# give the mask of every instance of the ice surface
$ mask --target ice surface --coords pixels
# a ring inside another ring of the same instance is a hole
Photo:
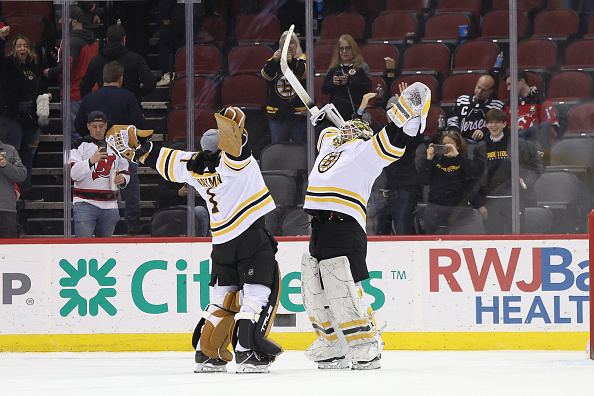
[[[334,371],[318,370],[316,365],[305,358],[302,351],[285,351],[272,366],[270,374],[235,374],[235,363],[228,363],[228,373],[193,373],[194,364],[192,352],[82,353],[0,353],[0,395],[144,395],[201,395],[208,396],[231,395],[321,395],[413,395],[417,396],[510,395],[593,395],[594,361],[587,360],[585,352],[565,351],[383,351],[382,369],[367,372],[347,370]]]

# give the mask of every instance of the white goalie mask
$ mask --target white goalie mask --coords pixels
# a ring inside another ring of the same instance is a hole
[[[369,140],[373,135],[373,131],[367,122],[359,119],[354,119],[345,122],[339,129],[339,133],[335,140],[335,145],[340,145],[348,141],[358,139]]]

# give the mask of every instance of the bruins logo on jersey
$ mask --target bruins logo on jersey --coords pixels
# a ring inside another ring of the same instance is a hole
[[[285,77],[283,76],[282,76],[276,80],[276,91],[279,96],[284,99],[289,99],[295,96],[296,94],[292,87]]]
[[[338,160],[341,154],[341,152],[339,153],[330,153],[325,156],[320,162],[318,166],[318,172],[323,173],[329,170]]]

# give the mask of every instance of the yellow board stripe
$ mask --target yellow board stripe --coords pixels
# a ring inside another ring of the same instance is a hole
[[[589,336],[589,332],[544,332],[384,332],[381,337],[385,343],[384,350],[552,350],[583,351]],[[144,351],[193,351],[191,344],[191,333],[136,333],[134,334],[56,334],[0,335],[0,352],[64,352],[102,351],[115,352]],[[270,332],[269,337],[280,344],[286,350],[306,350],[317,338],[313,331],[311,332]]]
[[[363,325],[367,324],[367,321],[363,319],[364,320],[356,320],[343,323],[340,323],[339,326],[341,328],[345,328],[354,326],[359,325]]]

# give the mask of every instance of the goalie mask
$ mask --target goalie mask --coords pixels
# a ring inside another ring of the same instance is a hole
[[[373,131],[367,122],[359,119],[355,119],[344,122],[339,129],[338,135],[335,139],[335,144],[340,145],[346,142],[357,139],[361,139],[366,140],[370,139],[373,135]]]

